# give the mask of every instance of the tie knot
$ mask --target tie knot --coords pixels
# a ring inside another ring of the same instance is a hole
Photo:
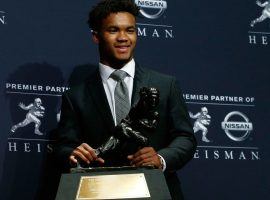
[[[127,73],[125,71],[121,70],[116,70],[111,74],[111,78],[112,78],[117,81],[122,81],[127,75]]]

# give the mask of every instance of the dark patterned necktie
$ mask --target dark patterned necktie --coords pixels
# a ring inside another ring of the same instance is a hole
[[[116,122],[118,125],[121,121],[123,119],[126,117],[130,109],[129,94],[127,86],[124,81],[124,79],[127,75],[128,74],[124,71],[120,70],[117,70],[113,72],[110,77],[117,81],[117,82],[114,93],[115,105]]]

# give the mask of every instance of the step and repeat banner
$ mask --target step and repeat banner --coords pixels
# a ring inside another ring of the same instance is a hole
[[[269,150],[270,133],[268,124],[270,119],[270,70],[269,65],[270,41],[270,1],[265,0],[215,1],[134,0],[141,9],[137,25],[138,41],[135,58],[141,65],[168,74],[176,76],[182,89],[183,96],[187,104],[198,146],[193,160],[178,172],[186,200],[239,200],[270,199]],[[37,1],[1,0],[0,5],[0,73],[1,86],[0,101],[0,117],[1,121],[0,138],[0,171],[1,199],[52,199],[59,180],[59,174],[51,158],[53,139],[52,135],[60,116],[61,96],[72,84],[78,84],[93,70],[98,62],[97,46],[91,41],[91,33],[87,25],[88,12],[98,0],[83,0],[79,1],[65,0],[44,0]]]

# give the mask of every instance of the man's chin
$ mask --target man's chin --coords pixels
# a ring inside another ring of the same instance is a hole
[[[120,61],[127,61],[131,60],[131,56],[132,57],[130,54],[126,55],[125,54],[122,54],[118,55],[114,58]]]
[[[115,59],[115,63],[121,66],[121,67],[125,65],[127,63],[133,58],[131,57],[120,57],[119,59],[119,57]]]

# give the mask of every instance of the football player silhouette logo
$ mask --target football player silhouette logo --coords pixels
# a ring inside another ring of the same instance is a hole
[[[261,1],[256,1],[256,4],[261,7],[264,8],[262,12],[261,16],[252,21],[251,20],[250,26],[253,27],[255,27],[253,26],[257,23],[259,23],[263,21],[268,18],[270,18],[270,0],[267,1],[263,3],[259,2]]]
[[[42,131],[41,133],[39,129],[39,128],[41,124],[40,117],[44,117],[45,112],[45,108],[42,106],[42,102],[40,98],[36,98],[33,103],[32,103],[27,106],[26,107],[23,103],[19,103],[19,107],[24,110],[27,110],[28,112],[25,119],[17,124],[13,126],[12,125],[11,132],[14,133],[19,128],[24,127],[33,122],[35,125],[34,133],[38,135],[43,135]]]
[[[196,119],[196,120],[193,127],[194,133],[195,133],[201,130],[202,132],[202,141],[205,142],[210,142],[206,136],[208,131],[209,130],[205,127],[209,125],[210,125],[211,120],[211,116],[209,115],[208,114],[208,109],[206,107],[202,107],[201,110],[201,111],[194,115],[193,115],[190,111],[189,114],[192,119]]]

